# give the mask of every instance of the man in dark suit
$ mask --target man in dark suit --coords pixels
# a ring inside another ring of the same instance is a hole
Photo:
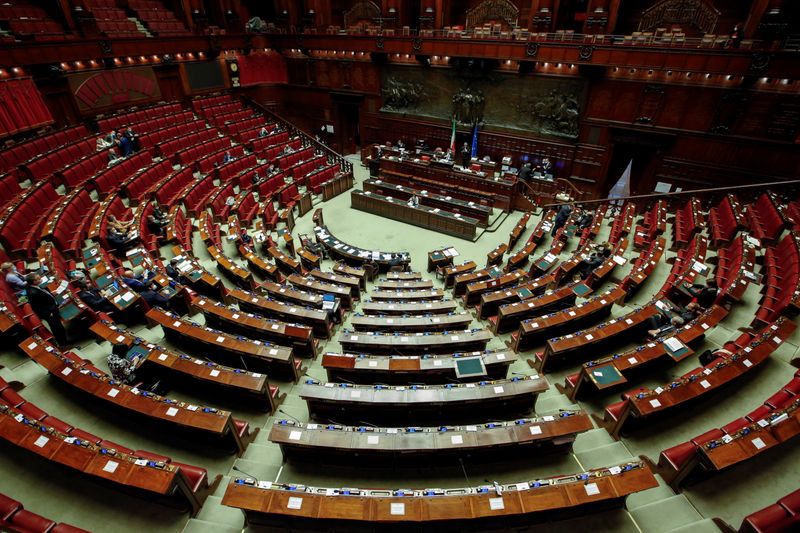
[[[79,291],[78,296],[82,302],[94,311],[106,313],[112,315],[117,309],[105,298],[101,295],[97,288],[90,287],[85,281],[79,280],[74,282]]]
[[[26,290],[28,301],[35,314],[42,320],[46,322],[54,336],[58,345],[62,346],[67,344],[67,336],[61,321],[57,304],[54,295],[46,288],[40,287],[42,280],[41,274],[36,273],[31,273],[26,276],[27,287]]]
[[[466,169],[469,167],[471,159],[471,151],[467,143],[465,142],[462,147],[461,152],[462,167]]]
[[[156,306],[166,309],[170,309],[169,299],[155,291],[156,288],[151,281],[153,276],[146,279],[142,276],[136,276],[132,270],[124,270],[122,278],[123,282],[134,291],[140,294],[140,295],[151,308]]]
[[[532,172],[532,167],[531,163],[525,163],[518,172],[517,176],[521,181],[528,182],[530,179]]]
[[[707,280],[706,286],[697,284],[687,287],[687,291],[694,297],[693,301],[703,308],[709,308],[715,303],[719,290],[715,279],[712,278]]]
[[[551,236],[555,236],[556,232],[565,225],[572,211],[572,207],[568,204],[563,204],[560,208],[555,218],[551,232]]]

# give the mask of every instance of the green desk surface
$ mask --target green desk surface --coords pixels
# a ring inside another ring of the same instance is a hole
[[[592,292],[592,288],[583,283],[579,283],[572,288],[573,292],[578,296],[583,296],[587,294]]]
[[[142,359],[146,358],[150,351],[139,345],[133,344],[129,349],[125,357],[130,360],[138,356]]]
[[[667,354],[671,357],[677,362],[681,361],[690,355],[694,351],[684,345],[680,348],[674,351],[669,348],[666,344],[663,344],[665,350]]]
[[[552,263],[544,259],[539,261],[536,265],[539,270],[548,270]]]
[[[104,274],[94,280],[96,285],[99,289],[103,289],[108,286],[114,281],[112,276],[109,274]]]
[[[200,279],[202,276],[202,272],[198,270],[192,270],[192,271],[185,275],[192,281],[196,281]]]
[[[65,321],[69,321],[76,317],[80,313],[80,309],[73,303],[71,302],[59,308],[59,313],[61,318]]]
[[[129,257],[129,259],[131,263],[134,267],[142,264],[144,259],[142,255],[137,253]]]
[[[100,261],[98,257],[90,257],[92,258],[84,259],[84,265],[88,268],[92,268],[97,265]]]
[[[496,278],[502,276],[503,274],[502,270],[496,267],[492,268],[489,272],[489,274],[492,278]]]
[[[486,375],[486,371],[485,366],[481,357],[471,357],[467,358],[460,358],[455,360],[456,373],[459,378],[464,377]]]
[[[433,261],[441,261],[445,259],[446,257],[442,252],[438,251],[435,251],[430,253],[430,259]]]
[[[613,364],[607,364],[586,369],[589,377],[595,384],[600,389],[627,381]]]
[[[84,249],[82,253],[82,255],[84,260],[99,256],[99,249],[96,247],[89,247],[91,248]]]
[[[517,293],[520,299],[523,300],[530,298],[534,295],[533,294],[530,290],[526,288],[523,288],[519,290],[518,289]]]

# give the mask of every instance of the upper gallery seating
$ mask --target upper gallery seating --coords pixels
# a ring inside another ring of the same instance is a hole
[[[130,0],[128,3],[129,8],[135,13],[137,18],[143,23],[153,35],[165,36],[188,35],[192,34],[186,28],[183,22],[177,19],[172,11],[168,10],[159,0]]]
[[[75,39],[75,35],[65,33],[61,25],[47,15],[44,9],[27,3],[23,1],[16,0],[12,2],[4,2],[0,7],[0,27],[5,27],[21,40],[31,39],[40,41]]]

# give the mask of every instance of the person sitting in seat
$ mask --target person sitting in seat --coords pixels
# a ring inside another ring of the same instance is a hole
[[[572,211],[572,207],[568,204],[563,204],[560,208],[555,218],[551,232],[551,236],[555,236],[558,230],[565,225]]]
[[[151,281],[155,276],[155,274],[145,279],[143,275],[136,276],[132,270],[124,270],[122,278],[123,282],[130,288],[141,296],[150,307],[160,307],[166,309],[170,308],[170,300],[158,292],[158,287]]]
[[[4,262],[0,267],[0,271],[3,275],[6,282],[16,294],[22,293],[26,287],[26,283],[14,264],[10,262]]]
[[[259,132],[258,135],[259,138],[263,138],[267,136],[268,134],[266,127],[262,126],[262,127]]]
[[[702,309],[695,301],[688,304],[685,308],[678,313],[673,315],[667,313],[659,310],[659,312],[648,320],[648,324],[649,328],[648,333],[651,337],[658,337],[670,332],[687,323],[695,319],[699,314]]]
[[[412,207],[418,207],[420,203],[419,199],[415,193],[408,201],[408,205]]]
[[[234,158],[230,152],[231,151],[226,151],[223,157],[222,164],[226,164],[234,160]]]
[[[109,228],[112,228],[121,233],[127,234],[131,228],[133,224],[133,220],[127,221],[123,221],[119,220],[113,215],[108,215],[107,220],[107,224]]]
[[[692,302],[698,303],[700,307],[707,308],[714,304],[716,300],[719,291],[717,283],[715,279],[712,278],[707,280],[706,285],[695,284],[687,287],[687,291],[693,296]]]
[[[102,296],[99,290],[89,286],[87,282],[82,280],[78,280],[73,282],[78,290],[78,296],[82,302],[94,311],[106,313],[112,316],[116,309],[106,298]]]
[[[253,174],[251,178],[252,182],[253,185],[256,186],[263,182],[265,179],[258,174],[260,173],[256,170]]]
[[[591,211],[584,211],[578,219],[575,225],[580,229],[585,229],[589,227],[593,220],[595,214]]]
[[[166,266],[165,270],[169,278],[176,282],[181,283],[181,278],[180,272],[178,269],[178,264],[181,262],[176,258],[172,258]]]
[[[67,344],[68,340],[67,335],[60,318],[58,304],[54,296],[47,287],[42,287],[43,278],[39,273],[36,272],[26,275],[26,295],[29,303],[34,313],[43,321],[47,323],[59,346],[63,346]]]
[[[140,358],[137,356],[130,360],[123,356],[118,355],[112,351],[112,353],[108,355],[107,361],[111,375],[117,381],[128,384],[134,384],[136,379],[135,372]]]

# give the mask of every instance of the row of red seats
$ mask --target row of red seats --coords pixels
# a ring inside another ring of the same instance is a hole
[[[708,217],[711,236],[711,245],[714,250],[731,241],[736,233],[742,225],[739,219],[739,214],[740,210],[738,202],[734,195],[728,194],[721,199],[716,206],[712,207],[709,211]]]
[[[266,128],[268,136],[260,139],[268,138],[271,136],[275,136],[282,132],[273,133],[275,130],[277,125],[273,123],[265,124],[262,122],[249,129],[239,129],[235,135],[239,142],[246,143],[259,140],[259,135],[262,127]],[[250,120],[257,121],[264,120],[257,117]],[[285,142],[288,138],[288,133],[286,138],[280,142]],[[228,126],[236,126],[232,124]]]
[[[247,192],[237,203],[234,210],[240,220],[247,225],[250,225],[257,216],[260,208],[259,204],[256,201],[253,192]]]
[[[106,169],[93,177],[89,186],[98,192],[100,198],[104,197],[113,190],[118,189],[120,185],[139,170],[144,168],[152,163],[152,157],[150,153],[146,151],[141,151]]]
[[[117,220],[124,221],[132,219],[132,212],[125,206],[120,197],[115,195],[113,199],[103,214],[99,212],[95,216],[102,215],[102,218],[100,222],[98,234],[98,239],[102,245],[103,253],[107,250],[113,249],[108,243],[106,239],[108,228],[108,221],[109,215],[113,215]]]
[[[1,227],[0,232],[0,240],[6,252],[19,257],[30,257],[38,244],[40,229],[46,219],[46,215],[50,210],[60,199],[51,182],[44,181],[28,189],[12,208],[7,211],[0,220]]]
[[[16,19],[8,22],[10,31],[21,36],[32,35],[51,35],[60,37],[62,39],[74,38],[74,36],[65,34],[63,29],[58,23],[53,20],[47,19],[42,20],[26,19]]]
[[[280,190],[278,199],[280,207],[290,209],[300,200],[300,196],[297,185],[298,184],[292,183],[285,186]]]
[[[149,193],[150,189],[173,172],[172,163],[167,160],[162,160],[157,163],[153,164],[142,172],[135,175],[124,183],[121,188],[124,192],[126,197],[134,203],[139,203]]]
[[[250,117],[240,121],[230,122],[224,125],[224,129],[227,134],[237,137],[244,130],[255,131],[255,136],[257,136],[263,124],[263,118],[259,117]],[[251,137],[245,140],[253,139]]]
[[[212,176],[208,176],[195,183],[183,196],[183,203],[191,217],[196,217],[204,209],[208,199],[215,189]]]
[[[750,232],[754,237],[768,244],[775,243],[786,225],[780,212],[776,204],[777,200],[769,192],[764,192],[750,205],[746,211],[746,217]]]
[[[184,189],[190,184],[195,181],[192,168],[188,167],[175,173],[172,178],[162,183],[155,192],[156,199],[161,204],[167,206],[171,206],[180,199]]]
[[[159,0],[129,0],[128,5],[131,9],[136,10],[162,10],[166,9],[163,3]]]
[[[82,158],[89,156],[96,153],[96,138],[90,137],[72,143],[59,149],[45,154],[22,165],[23,169],[29,177],[35,181],[45,179],[60,170],[69,167]]]
[[[0,175],[0,210],[10,203],[22,192],[22,188],[20,187],[19,182],[15,174],[8,173]]]
[[[96,20],[128,20],[126,13],[121,9],[114,7],[93,7],[91,12],[94,16]]]
[[[119,113],[107,118],[98,120],[98,126],[101,132],[116,130],[126,126],[130,126],[135,125],[134,131],[139,134],[145,133],[153,129],[157,129],[171,124],[190,121],[193,117],[191,112],[183,110],[180,104],[176,103],[170,103],[170,104],[158,105],[125,113]],[[150,127],[150,120],[156,120],[155,127]],[[188,118],[182,114],[188,112]]]
[[[238,174],[238,182],[240,189],[253,188],[253,175],[257,172],[259,176],[259,181],[266,179],[268,176],[269,163],[265,163],[260,165],[255,165],[246,169],[245,171]]]
[[[228,101],[217,104],[204,106],[197,111],[199,115],[200,115],[208,120],[214,117],[224,117],[229,116],[234,113],[240,112],[244,110],[243,104],[239,101]]]
[[[59,182],[69,189],[82,185],[88,180],[93,177],[102,170],[108,167],[109,161],[109,154],[107,150],[95,152],[77,161],[71,165],[55,173]]]
[[[712,429],[687,441],[663,450],[660,454],[658,463],[670,483],[676,486],[680,484],[683,476],[687,474],[686,467],[688,462],[695,458],[699,449],[712,440],[722,439],[726,435],[733,435],[750,424],[755,423],[765,418],[772,412],[789,406],[800,393],[800,370],[794,376],[792,380],[771,396],[761,405],[743,417],[738,418],[720,428]],[[734,343],[726,345],[726,349],[738,350],[748,345],[753,336],[745,333]]]
[[[183,23],[177,20],[170,21],[150,21],[146,23],[149,31],[157,35],[190,35],[190,32],[188,31]]]
[[[694,235],[701,230],[704,224],[701,205],[698,198],[692,196],[677,212],[673,224],[673,242],[675,247],[681,248],[687,245]]]
[[[744,236],[741,235],[736,238],[726,247],[718,250],[717,258],[718,262],[715,274],[716,281],[718,285],[720,295],[718,301],[727,290],[734,288],[740,277],[743,266],[754,261],[755,257],[755,253],[752,247],[745,244]]]
[[[183,158],[187,164],[192,163],[196,163],[194,166],[203,174],[211,173],[214,169],[226,165],[223,161],[226,153],[237,159],[244,155],[244,151],[242,145],[231,146],[229,138],[217,138],[198,146],[193,147],[185,151]]]
[[[264,199],[269,198],[286,183],[285,180],[285,176],[283,173],[279,173],[263,182],[256,188],[260,199]]]
[[[42,9],[38,7],[27,5],[12,5],[4,3],[3,5],[0,5],[0,20],[29,19],[47,19],[47,13]]]
[[[86,189],[82,188],[65,198],[59,207],[60,211],[56,219],[51,233],[44,227],[39,238],[46,239],[51,237],[61,251],[73,257],[77,257],[83,246],[83,242],[86,238],[87,228],[93,217],[98,205],[91,197]]]
[[[764,258],[764,266],[767,274],[763,282],[764,291],[756,315],[756,319],[762,322],[771,322],[777,319],[791,304],[796,308],[800,302],[800,235],[790,232],[774,247],[766,250]]]
[[[233,101],[233,97],[227,93],[223,95],[219,95],[206,97],[197,98],[192,101],[192,107],[195,112],[199,112],[206,107],[217,105]]]
[[[698,232],[692,239],[685,248],[679,250],[668,276],[661,288],[657,294],[657,298],[671,298],[672,293],[683,281],[692,284],[698,273],[693,267],[696,262],[704,264],[708,246],[706,237],[702,234]]]
[[[277,224],[278,220],[278,214],[274,207],[274,203],[271,196],[264,199],[264,206],[263,210],[261,214],[262,220],[265,230],[269,231],[275,228]],[[263,196],[260,198],[264,198]]]
[[[212,154],[224,149],[233,150],[229,139],[213,136],[208,139],[193,144],[178,152],[174,158],[177,164],[197,166],[193,163],[199,163],[203,159],[207,159]],[[222,164],[221,156],[220,159],[214,162],[218,164]],[[213,169],[213,162],[209,167]],[[210,170],[206,166],[206,173]]]
[[[0,173],[5,172],[34,159],[39,158],[44,154],[60,150],[63,147],[89,136],[89,132],[83,124],[55,131],[35,138],[29,141],[19,143],[0,152]]]
[[[321,194],[322,189],[322,185],[336,177],[338,166],[326,166],[313,172],[307,179],[306,185],[313,193],[317,195]]]
[[[283,169],[287,169],[302,161],[310,159],[314,153],[313,147],[307,147],[307,148],[295,151],[278,157],[276,163]]]
[[[327,163],[327,158],[323,156],[317,156],[308,160],[302,161],[289,168],[288,172],[299,185],[305,185],[307,175],[308,175],[315,170],[323,166]]]
[[[231,153],[238,158],[224,165],[219,166],[217,173],[220,180],[222,183],[232,180],[243,172],[249,169],[254,168],[257,164],[256,156],[251,154],[247,155],[239,155]],[[236,145],[237,152],[243,152],[241,145]]]
[[[209,115],[205,116],[206,121],[212,125],[217,127],[222,128],[228,123],[233,123],[242,121],[253,117],[252,111],[246,110],[241,110],[239,111],[234,111],[213,115]]]
[[[84,0],[84,4],[88,9],[97,8],[116,8],[116,0]]]
[[[89,533],[89,532],[71,525],[63,523],[59,523],[27,510],[24,507],[21,503],[5,495],[0,494],[0,529],[7,530],[13,532],[40,533]]]
[[[172,12],[163,8],[137,8],[129,6],[136,11],[137,17],[141,20],[146,22],[155,21],[176,21],[178,20]]]
[[[232,205],[228,205],[228,198],[237,195],[234,191],[234,183],[232,182],[217,188],[208,198],[208,204],[216,221],[224,221],[228,218]]]
[[[192,232],[193,228],[191,220],[187,218],[183,210],[179,206],[175,212],[172,222],[172,234],[174,238],[184,250],[192,250]]]
[[[634,247],[637,249],[648,247],[652,243],[656,236],[662,234],[665,228],[666,218],[666,210],[664,200],[659,200],[644,215],[641,225],[636,226],[634,237]]]
[[[743,522],[739,530],[740,533],[776,533],[788,531],[795,531],[800,529],[800,488],[782,498],[775,503],[764,508],[745,517]]]
[[[629,233],[633,220],[635,212],[635,205],[627,201],[614,218],[609,236],[609,242],[615,244],[623,237]]]
[[[206,130],[205,123],[201,120],[195,119],[188,122],[171,126],[146,134],[140,136],[139,139],[142,148],[149,149],[155,149],[157,153],[162,154],[169,153],[163,151],[162,144],[193,133],[198,133]]]
[[[128,20],[97,20],[96,22],[98,29],[109,37],[127,38],[134,37],[142,37],[143,35],[132,21]]]
[[[16,409],[26,416],[65,435],[88,441],[102,447],[149,460],[160,461],[177,466],[191,490],[196,493],[208,487],[207,471],[203,468],[173,461],[168,457],[141,450],[134,450],[99,437],[75,427],[55,417],[51,416],[35,405],[28,402],[0,378],[0,403]],[[82,359],[72,352],[65,352],[64,355],[83,368],[101,375],[105,374],[95,367],[87,360]]]
[[[188,133],[157,145],[159,153],[165,158],[172,160],[177,152],[189,148],[206,141],[218,138],[217,129],[208,129],[196,130],[196,125],[194,122],[186,125],[181,125],[177,128],[185,127]]]
[[[252,151],[256,154],[259,159],[265,159],[271,162],[275,162],[276,158],[280,156],[287,146],[295,150],[299,150],[302,146],[302,142],[300,138],[289,140],[288,132],[282,132],[274,136],[269,136],[264,138],[256,139],[252,144]],[[281,139],[286,139],[281,143]]]

